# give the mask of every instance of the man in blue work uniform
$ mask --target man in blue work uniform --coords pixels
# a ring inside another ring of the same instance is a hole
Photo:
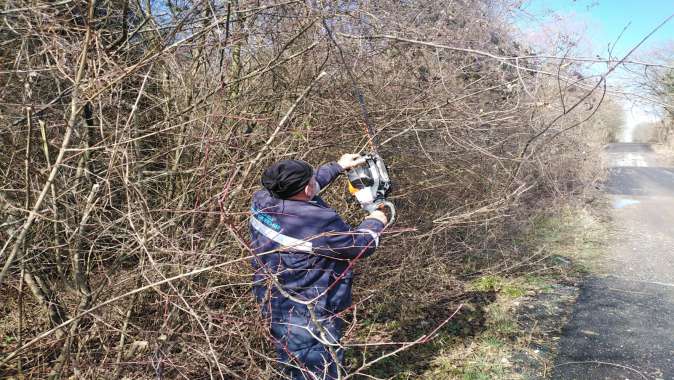
[[[296,160],[282,160],[268,167],[262,177],[263,189],[253,195],[250,224],[252,246],[256,256],[252,259],[255,270],[254,281],[254,293],[261,306],[262,315],[270,320],[272,336],[284,374],[292,379],[337,379],[342,366],[343,350],[339,344],[343,323],[338,314],[351,306],[352,280],[353,275],[351,267],[353,260],[371,255],[379,243],[379,236],[388,221],[386,215],[380,211],[371,212],[358,227],[352,228],[316,194],[334,180],[341,173],[364,162],[358,154],[345,154],[339,160],[322,166],[315,171],[307,162]]]

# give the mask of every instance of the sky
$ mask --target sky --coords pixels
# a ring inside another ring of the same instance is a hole
[[[587,38],[591,40],[596,53],[600,52],[605,53],[608,43],[612,44],[627,25],[627,29],[615,45],[614,55],[622,57],[643,38],[670,15],[674,13],[674,0],[528,0],[522,7],[523,12],[529,13],[541,21],[540,26],[551,22],[550,12],[554,12],[566,19],[565,22],[587,25]],[[643,53],[651,47],[661,46],[674,39],[674,20],[670,20],[667,24],[657,31],[639,50]]]
[[[574,35],[580,40],[577,55],[593,57],[597,55],[607,58],[609,46],[613,47],[611,56],[615,59],[621,59],[657,26],[674,13],[674,0],[525,0],[517,19],[518,26],[533,38],[547,39],[554,38],[560,31]],[[625,113],[625,125],[623,141],[630,141],[632,132],[638,124],[659,120],[657,107],[624,99],[623,106]],[[630,59],[648,61],[650,53],[659,49],[674,49],[674,18],[659,29],[631,55]],[[629,77],[617,70],[608,80],[609,84],[613,83],[622,87],[629,86]],[[606,64],[588,67],[589,71],[597,73],[606,71]]]

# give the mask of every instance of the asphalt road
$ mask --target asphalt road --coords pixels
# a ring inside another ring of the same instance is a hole
[[[552,373],[552,379],[674,379],[674,169],[665,165],[648,144],[612,144],[607,147],[606,154],[610,162],[609,177],[605,187],[613,203],[612,217],[617,227],[616,237],[610,248],[608,257],[603,260],[601,274],[585,280],[569,322],[563,329],[556,361]]]

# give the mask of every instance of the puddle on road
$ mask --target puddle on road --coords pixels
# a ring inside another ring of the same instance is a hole
[[[613,207],[617,209],[621,209],[631,205],[635,205],[641,203],[641,201],[633,199],[627,198],[615,198],[612,203]]]

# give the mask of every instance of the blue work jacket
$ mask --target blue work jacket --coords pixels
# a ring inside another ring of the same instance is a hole
[[[342,220],[335,210],[331,208],[318,196],[309,201],[285,200],[274,197],[265,188],[254,194],[251,207],[250,230],[252,247],[256,255],[251,261],[255,269],[254,282],[254,292],[258,301],[262,306],[263,314],[273,320],[287,319],[290,313],[306,313],[306,306],[292,300],[282,294],[271,280],[271,276],[275,276],[283,290],[289,295],[303,301],[311,301],[317,315],[328,316],[342,311],[351,305],[352,281],[353,273],[349,265],[353,259],[370,256],[377,247],[380,233],[385,225],[379,220],[367,218],[355,229]],[[318,184],[323,188],[332,182],[343,170],[334,162],[321,166],[315,173]]]

